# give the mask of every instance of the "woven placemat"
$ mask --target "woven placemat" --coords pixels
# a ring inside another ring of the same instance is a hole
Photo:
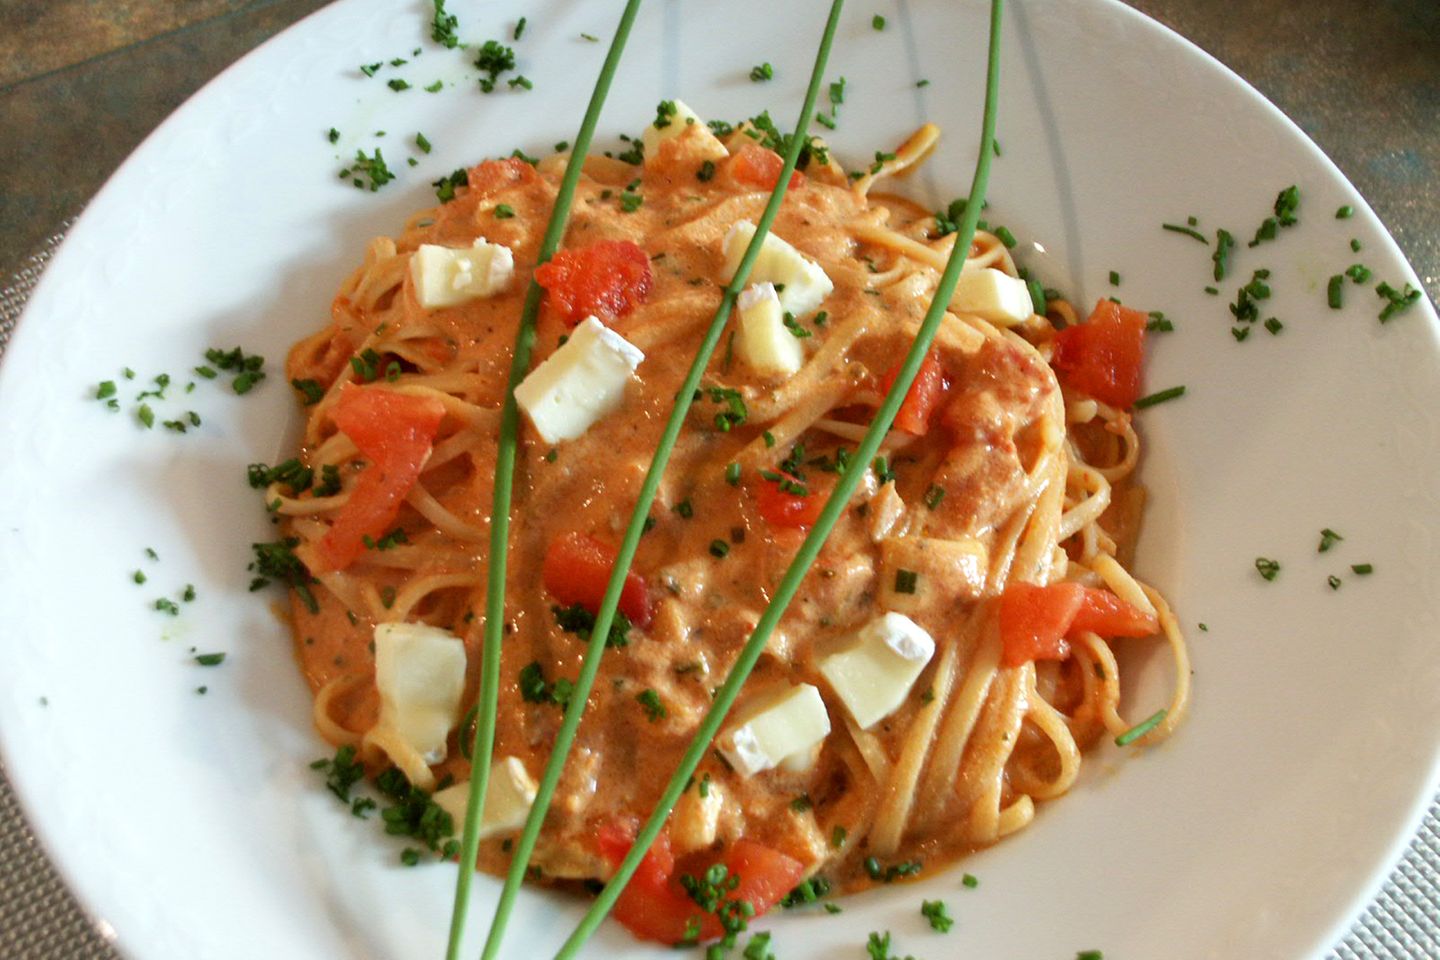
[[[17,801],[0,766],[0,957],[4,960],[118,960],[119,955],[66,888],[26,824]],[[1337,947],[1329,955],[1328,960],[1437,960],[1440,956],[1440,803],[1438,799],[1430,808],[1412,844],[1376,898]],[[0,354],[4,351],[21,312],[42,271],[62,239],[63,232],[53,237],[0,290]]]

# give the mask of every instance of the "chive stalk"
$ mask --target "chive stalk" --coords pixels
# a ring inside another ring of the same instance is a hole
[[[497,956],[514,902],[528,870],[529,861],[592,689],[610,626],[647,517],[665,469],[709,361],[717,347],[735,301],[743,287],[779,210],[798,160],[818,96],[843,0],[834,0],[803,106],[780,176],[756,228],[755,234],[731,279],[684,382],[640,490],[593,626],[581,668],[523,830],[514,845],[512,859],[481,960],[492,960]],[[616,895],[635,868],[632,864],[616,888]],[[594,918],[591,932],[609,910],[608,906]],[[574,156],[583,158],[584,147],[577,141]],[[577,932],[576,948],[590,934]]]
[[[969,195],[974,202],[967,204],[951,254],[923,322],[889,392],[875,416],[851,463],[856,465],[842,473],[815,524],[800,547],[730,673],[716,694],[654,811],[639,832],[629,852],[558,953],[555,960],[572,960],[609,912],[655,840],[698,765],[705,756],[767,642],[866,471],[858,466],[872,461],[895,418],[933,340],[954,291],[974,235],[989,180],[998,99],[999,45],[1003,0],[991,0],[987,77],[981,147]],[[818,89],[820,76],[843,0],[834,0],[811,85],[780,184],[787,182]],[[618,584],[613,578],[607,601],[618,599]],[[753,243],[747,255],[756,251]]]
[[[514,390],[527,374],[536,337],[536,322],[543,292],[532,276],[523,306],[501,418],[495,470],[478,716],[473,741],[470,786],[446,955],[447,960],[458,960],[464,929],[493,752],[498,698],[510,514],[519,422]],[[582,165],[642,0],[627,1],[575,140],[575,148],[565,170],[537,257],[537,266],[550,260],[563,240]],[[609,621],[592,635],[607,638]],[[498,929],[503,932],[504,919],[497,916]],[[490,936],[499,943],[494,926]]]

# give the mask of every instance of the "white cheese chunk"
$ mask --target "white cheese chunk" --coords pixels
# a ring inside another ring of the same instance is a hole
[[[924,629],[903,614],[888,612],[857,631],[845,648],[822,659],[817,667],[860,727],[867,729],[896,710],[904,701],[915,681],[935,652],[934,640]]]
[[[963,271],[951,301],[952,308],[977,315],[993,323],[1008,325],[1023,322],[1034,314],[1034,306],[1026,282],[993,267]]]
[[[817,688],[808,684],[799,684],[762,699],[747,711],[722,739],[721,751],[738,772],[747,777],[775,767],[793,757],[808,755],[829,734],[831,727],[827,710]]]
[[[378,725],[391,729],[431,765],[445,759],[447,736],[459,721],[459,707],[465,679],[466,655],[462,641],[445,630],[423,624],[393,623],[378,625],[374,630],[376,683],[381,699]]]
[[[767,234],[748,278],[754,284],[770,283],[777,288],[782,309],[798,318],[816,310],[833,289],[833,283],[817,263],[807,258],[791,245],[772,232]],[[723,239],[723,251],[725,258],[724,277],[727,281],[732,278],[757,229],[753,223],[742,220],[734,224]]]
[[[696,126],[707,134],[713,137],[708,128],[697,114],[680,99],[671,100],[675,108],[674,113],[669,115],[667,125],[663,127],[656,127],[653,122],[641,132],[644,154],[647,158],[654,157],[658,152],[660,144],[666,141],[678,138],[686,132],[689,127]]]
[[[551,444],[579,437],[599,419],[621,406],[626,385],[644,358],[643,352],[592,316],[587,318],[573,330],[568,340],[530,373],[515,390],[516,400],[542,438]]]
[[[478,298],[492,296],[502,291],[509,285],[514,269],[513,254],[509,248],[480,238],[469,248],[453,248],[423,243],[411,256],[410,265],[413,286],[421,306],[427,309],[450,307]]]
[[[803,364],[805,355],[802,343],[784,324],[784,311],[773,284],[767,282],[748,286],[737,298],[739,336],[737,346],[741,358],[759,374],[789,376],[797,372]]]
[[[515,832],[523,827],[536,794],[537,784],[530,776],[523,763],[517,757],[504,757],[495,761],[492,766],[478,835],[481,840],[497,834]],[[467,780],[434,793],[432,800],[452,815],[456,837],[461,834],[468,807],[469,785]]]

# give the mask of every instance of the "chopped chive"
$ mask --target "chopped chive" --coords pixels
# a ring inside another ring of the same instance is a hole
[[[526,17],[522,16],[518,19],[512,35],[514,40],[520,40],[526,28],[528,22]]]
[[[871,24],[872,28],[876,31],[882,31],[885,29],[887,21],[883,15],[877,14],[872,17]]]
[[[1117,271],[1111,270],[1108,276],[1110,285],[1115,286],[1119,286],[1121,283],[1121,276]]]
[[[1363,576],[1372,574],[1374,570],[1373,564],[1369,563],[1354,564],[1350,567],[1353,573]]]
[[[793,596],[819,547],[811,542],[823,538],[860,479],[861,471],[850,471],[840,477],[828,511],[802,544],[790,571],[782,578],[769,608],[744,648],[699,724],[650,817],[640,829],[629,851],[556,956],[557,960],[571,960],[599,926],[654,841],[700,761],[710,752],[710,745],[774,624],[767,626],[767,617],[776,618]],[[614,565],[606,603],[602,603],[597,618],[607,617],[617,600],[633,555],[637,518],[647,511],[699,383],[721,336],[736,295],[742,288],[780,207],[807,134],[844,1],[833,0],[794,133],[784,151],[785,161],[751,242],[735,270],[679,395],[638,497],[631,522]],[[531,811],[505,888],[513,900],[580,719],[580,708],[598,665],[598,651],[587,651],[575,703],[551,746],[551,763]],[[906,388],[917,370],[958,277],[971,237],[962,235],[955,246],[962,251],[942,277],[935,305],[922,324],[918,343],[896,382]],[[987,88],[986,139],[993,138],[996,66],[992,56],[991,80]],[[888,426],[904,396],[894,394],[882,407],[876,425]],[[874,456],[885,429],[871,426],[867,456]],[[978,196],[983,197],[989,158],[982,158]],[[492,927],[493,950],[488,948],[483,960],[493,960],[500,945]],[[998,35],[992,41],[992,55],[998,44]],[[998,17],[992,21],[992,32],[998,28]]]
[[[1342,582],[1340,578],[1334,575],[1327,576],[1327,583],[1332,590],[1338,590],[1342,584]]]
[[[750,70],[749,75],[750,80],[757,82],[762,82],[771,80],[774,75],[774,70],[772,65],[768,61],[755,66]]]
[[[979,887],[979,879],[971,873],[965,873],[962,877],[962,885],[969,889],[973,889]]]
[[[940,900],[926,900],[922,902],[920,912],[933,930],[943,933],[950,931],[954,922],[953,918],[949,916],[945,903]]]
[[[912,594],[916,593],[919,577],[916,571],[901,569],[897,569],[894,582],[894,592],[900,594]]]
[[[1190,226],[1163,223],[1161,228],[1165,230],[1178,233],[1188,236],[1208,246],[1209,241],[1204,235]]]
[[[720,558],[726,557],[730,551],[730,544],[726,541],[722,539],[713,539],[709,546],[710,555]]]
[[[514,218],[515,213],[512,207],[507,204],[501,203],[494,206],[493,214],[496,219],[507,219]]]
[[[674,504],[673,511],[683,518],[688,519],[693,518],[693,507],[690,500],[686,499]]]
[[[1361,241],[1357,238],[1352,238],[1349,242],[1350,249],[1354,252],[1359,252],[1362,248]]]
[[[1331,309],[1341,309],[1343,305],[1343,291],[1345,278],[1343,274],[1337,274],[1330,277],[1327,286],[1327,302]]]
[[[945,488],[938,485],[931,485],[924,494],[923,501],[929,510],[935,510],[943,500],[947,492]]]
[[[1335,217],[1337,219],[1348,219],[1353,216],[1354,212],[1353,206],[1346,204],[1341,206],[1336,210]]]
[[[1133,406],[1137,409],[1142,409],[1183,396],[1186,391],[1185,385],[1178,385],[1137,399]]]
[[[1267,331],[1273,335],[1278,335],[1283,328],[1283,323],[1275,317],[1270,317],[1264,321],[1264,326]]]
[[[194,659],[197,664],[203,666],[217,666],[224,662],[226,655],[223,651],[218,653],[212,653],[196,655]]]
[[[1323,553],[1329,551],[1335,543],[1343,541],[1344,537],[1337,532],[1329,528],[1323,528],[1321,532],[1321,536],[1317,550],[1317,552]]]
[[[1000,240],[1007,249],[1013,249],[1018,243],[1017,239],[1011,231],[1006,226],[997,226],[992,233]]]
[[[1230,267],[1230,259],[1234,244],[1233,236],[1227,231],[1222,228],[1217,230],[1215,251],[1211,257],[1214,265],[1213,276],[1216,282],[1224,279]]]
[[[737,462],[728,463],[725,473],[725,478],[727,483],[732,486],[738,486],[741,474],[741,467]]]
[[[1169,712],[1165,709],[1161,709],[1140,723],[1116,737],[1114,743],[1120,747],[1127,746],[1144,736],[1162,723]]]
[[[1279,562],[1272,559],[1261,557],[1257,557],[1254,562],[1255,568],[1266,581],[1274,581],[1280,571],[1281,567]]]

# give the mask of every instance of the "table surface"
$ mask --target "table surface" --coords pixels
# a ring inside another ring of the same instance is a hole
[[[83,207],[126,156],[155,126],[220,70],[275,33],[325,4],[323,0],[53,0],[0,5],[0,281],[9,278]],[[1205,0],[1133,0],[1132,5],[1180,32],[1236,71],[1296,122],[1344,172],[1376,210],[1410,260],[1432,300],[1440,299],[1440,4],[1433,0],[1382,0],[1362,4],[1347,0],[1258,0],[1232,5]],[[0,866],[0,944],[12,959],[116,956],[87,920],[23,829],[14,797],[0,779],[0,836],[8,856]]]

